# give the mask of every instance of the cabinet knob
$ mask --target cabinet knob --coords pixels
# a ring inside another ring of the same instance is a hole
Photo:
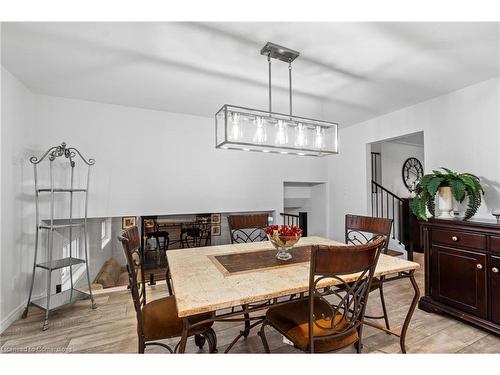
[[[492,270],[493,273],[498,273],[499,271],[499,269],[497,267],[493,267]]]
[[[483,269],[483,265],[482,264],[478,264],[477,263],[476,268],[480,270]]]
[[[457,236],[453,236],[451,237],[452,241],[457,242],[458,242],[458,237]]]

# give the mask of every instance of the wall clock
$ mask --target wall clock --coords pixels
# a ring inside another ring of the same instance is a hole
[[[402,174],[403,181],[405,185],[410,192],[413,192],[419,179],[423,176],[423,167],[420,161],[416,158],[410,157],[403,163]]]

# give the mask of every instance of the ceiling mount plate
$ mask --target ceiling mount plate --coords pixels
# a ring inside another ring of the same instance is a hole
[[[295,60],[300,54],[300,53],[291,49],[270,42],[266,42],[268,43],[261,49],[261,55],[269,56],[276,59],[286,62],[291,62]]]

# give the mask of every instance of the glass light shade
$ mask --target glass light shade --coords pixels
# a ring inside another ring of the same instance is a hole
[[[215,115],[216,127],[216,148],[235,149],[239,150],[313,156],[323,156],[338,153],[338,124],[334,123],[247,108],[228,105],[224,105]]]

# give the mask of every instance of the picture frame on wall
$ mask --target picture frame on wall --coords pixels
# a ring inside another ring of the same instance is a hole
[[[211,228],[211,236],[220,236],[221,234],[221,226],[219,225],[212,225]]]
[[[130,216],[128,217],[122,217],[122,229],[126,229],[136,225],[136,217],[134,216]]]
[[[219,225],[220,227],[221,219],[221,214],[219,213],[214,213],[212,214],[211,215],[211,221],[212,225]]]

